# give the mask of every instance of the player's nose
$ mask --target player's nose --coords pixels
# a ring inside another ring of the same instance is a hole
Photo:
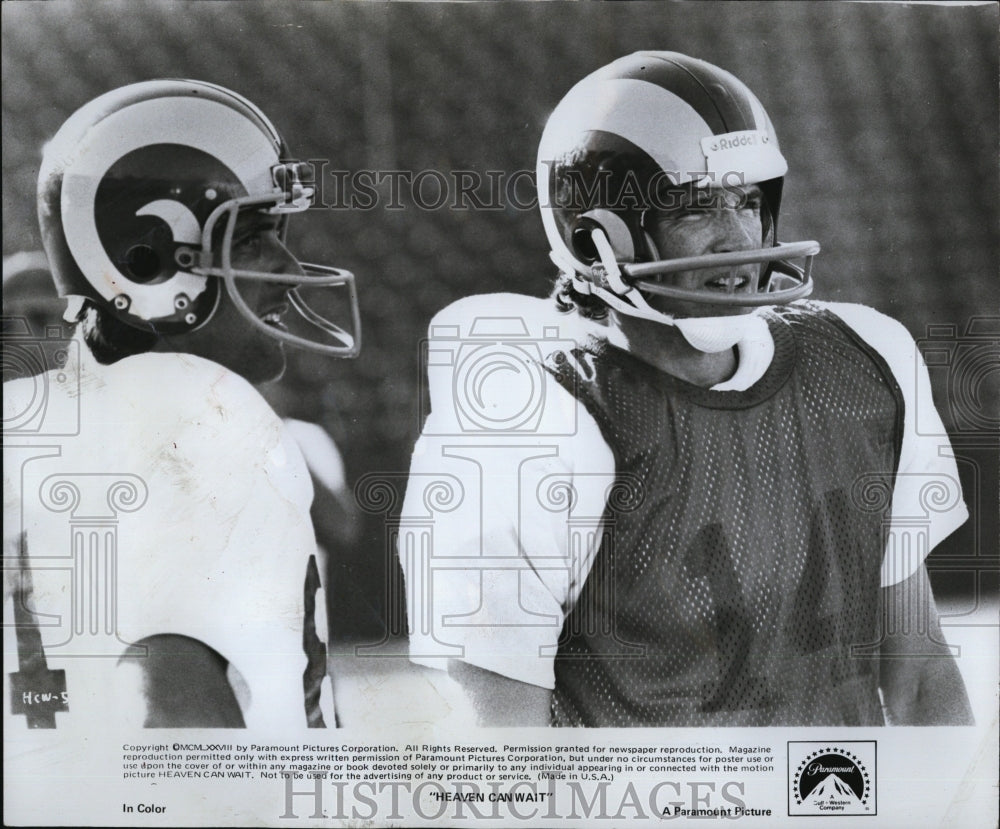
[[[712,241],[711,246],[712,252],[721,253],[755,249],[761,246],[759,221],[754,216],[749,215],[738,209],[724,208],[712,212]]]

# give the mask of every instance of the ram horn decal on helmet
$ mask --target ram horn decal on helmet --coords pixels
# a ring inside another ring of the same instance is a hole
[[[226,290],[239,312],[264,333],[299,347],[336,356],[354,357],[360,349],[360,319],[353,273],[342,269],[302,264],[302,274],[233,269],[231,265],[232,227],[241,210],[284,214],[304,211],[312,205],[315,191],[311,166],[291,160],[279,132],[257,107],[238,94],[217,85],[191,80],[153,80],[119,88],[94,99],[71,116],[45,148],[38,184],[40,227],[60,297],[87,298],[127,325],[165,335],[194,331],[209,322],[217,311],[222,290]],[[296,296],[291,305],[307,323],[307,337],[265,323],[241,298],[239,280],[259,280],[284,284]],[[309,307],[299,293],[302,288],[339,288],[348,307],[349,328],[342,328]]]

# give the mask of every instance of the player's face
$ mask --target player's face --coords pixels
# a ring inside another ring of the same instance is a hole
[[[665,259],[757,249],[762,246],[762,193],[757,185],[672,188],[660,194],[658,207],[647,212],[644,224],[657,249],[658,258]],[[751,293],[757,291],[761,265],[752,264],[734,267],[692,270],[662,275],[658,279],[665,284],[681,288],[720,292]],[[647,294],[647,301],[657,310],[680,317],[717,316],[750,312],[749,307],[709,305]]]
[[[282,342],[251,325],[236,308],[226,291],[222,290],[219,308],[206,326],[185,336],[192,350],[238,373],[254,384],[276,379],[284,372],[285,358]],[[302,275],[300,264],[279,239],[279,217],[256,211],[240,213],[235,229],[231,252],[231,264],[234,270],[251,270],[279,274]],[[289,309],[288,285],[237,277],[236,283],[242,298],[258,317],[268,325],[283,330],[282,319]]]

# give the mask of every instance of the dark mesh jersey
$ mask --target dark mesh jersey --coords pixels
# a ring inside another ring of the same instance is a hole
[[[620,490],[633,494],[605,507],[605,537],[578,600],[565,622],[555,663],[554,723],[561,725],[612,726],[665,725],[669,726],[882,725],[877,659],[852,656],[852,648],[878,642],[880,577],[889,505],[865,500],[859,486],[879,474],[890,491],[899,456],[903,407],[900,391],[884,361],[835,315],[805,303],[767,313],[776,351],[768,372],[747,391],[710,391],[666,375],[606,342],[594,340],[572,356],[552,355],[548,367],[593,415],[614,455]]]

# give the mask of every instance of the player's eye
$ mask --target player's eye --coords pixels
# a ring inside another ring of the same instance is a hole
[[[704,218],[708,213],[707,209],[691,204],[684,204],[668,209],[658,211],[655,216],[656,223],[666,223],[681,222],[688,223],[698,221]]]
[[[678,212],[673,220],[687,223],[691,223],[703,220],[710,214],[710,210],[704,208],[692,207],[688,207]]]
[[[262,233],[258,230],[254,229],[243,234],[234,239],[233,248],[244,252],[258,254],[262,248]]]
[[[257,223],[251,226],[246,227],[242,232],[238,230],[234,237],[233,248],[249,254],[258,255],[270,244],[280,241],[277,225]]]

